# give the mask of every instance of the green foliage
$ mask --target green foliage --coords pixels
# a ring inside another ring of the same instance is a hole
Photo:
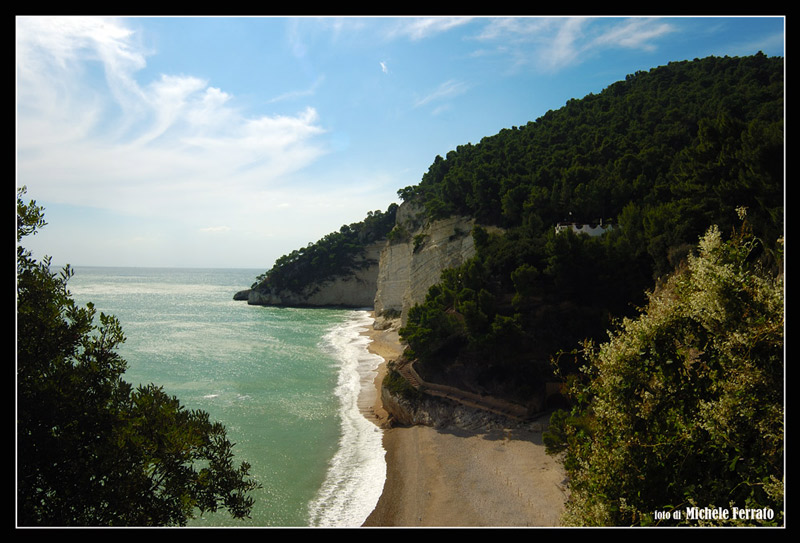
[[[17,455],[18,521],[21,525],[72,526],[126,526],[185,525],[197,509],[210,512],[225,507],[235,519],[247,517],[254,501],[247,493],[260,486],[248,477],[249,464],[233,465],[232,446],[222,425],[210,421],[206,412],[185,409],[178,400],[152,384],[134,389],[122,379],[127,364],[115,350],[125,339],[117,318],[101,313],[98,318],[93,304],[78,308],[66,287],[72,271],[68,266],[58,273],[51,272],[49,259],[37,262],[23,246],[17,246]],[[18,192],[18,242],[44,224],[42,210],[34,201],[23,203],[24,188]]]
[[[528,388],[542,377],[540,369],[556,352],[573,350],[584,338],[601,340],[615,319],[631,316],[646,301],[644,293],[679,266],[709,224],[716,224],[725,233],[736,227],[736,206],[747,206],[750,226],[763,243],[760,250],[775,263],[776,241],[783,229],[783,59],[758,55],[740,58],[710,58],[674,63],[632,75],[598,93],[586,96],[521,127],[510,128],[437,157],[418,185],[400,190],[400,197],[424,208],[430,220],[453,214],[473,216],[480,224],[501,226],[504,234],[489,234],[487,228],[475,228],[476,259],[443,278],[419,308],[411,311],[402,336],[420,359],[419,372],[434,372],[434,367],[506,368],[510,380]],[[554,225],[565,220],[596,224],[600,220],[613,225],[613,231],[599,238],[554,232]],[[467,268],[481,271],[470,284],[461,284]],[[578,367],[573,362],[558,369],[566,375]],[[507,325],[509,337],[500,338],[499,329]]]
[[[749,519],[707,522],[711,524],[783,524],[784,365],[783,360],[784,303],[782,274],[775,278],[754,257],[761,244],[745,227],[732,239],[724,243],[716,226],[701,239],[698,256],[690,256],[687,268],[672,275],[651,298],[639,318],[624,320],[609,341],[599,346],[587,342],[588,364],[584,369],[584,379],[571,381],[572,392],[578,401],[571,413],[555,413],[545,441],[551,454],[564,451],[571,493],[564,522],[576,525],[699,525],[699,520],[687,518],[687,508],[772,509],[775,518],[763,522]],[[672,512],[670,520],[653,516],[658,512]]]
[[[284,290],[300,292],[309,285],[319,284],[338,276],[346,275],[364,267],[374,264],[374,262],[363,258],[366,246],[370,243],[386,238],[394,226],[397,204],[391,204],[386,212],[371,211],[362,222],[342,226],[339,231],[330,233],[316,242],[278,258],[271,269],[259,276],[253,285],[255,289],[279,291]]]
[[[640,227],[652,222],[652,231],[667,232],[674,224],[676,210],[684,227],[672,237],[691,243],[711,224],[718,224],[723,231],[734,225],[730,218],[723,220],[738,205],[748,206],[754,228],[772,228],[771,234],[781,231],[778,214],[782,204],[783,90],[783,60],[758,54],[751,57],[706,59],[674,63],[631,75],[624,81],[614,83],[600,93],[568,101],[565,106],[521,127],[506,129],[475,144],[462,145],[435,160],[418,185],[400,190],[401,198],[422,203],[432,220],[454,214],[473,216],[480,222],[511,228],[523,225],[538,225],[536,235],[569,217],[586,222],[617,217],[626,206],[635,205],[643,215]],[[663,256],[654,245],[651,256],[659,267]],[[764,239],[776,239],[776,235],[764,235]],[[674,205],[662,212],[663,205]]]
[[[415,388],[404,378],[400,374],[395,367],[393,363],[390,363],[386,374],[383,381],[382,386],[393,395],[403,397],[409,399],[415,399],[420,397],[421,393]]]

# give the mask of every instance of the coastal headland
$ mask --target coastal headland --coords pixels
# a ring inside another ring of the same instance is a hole
[[[395,329],[378,330],[370,328],[365,334],[371,339],[369,350],[384,359],[375,381],[377,393],[370,411],[364,414],[378,425],[385,428],[383,440],[386,452],[387,476],[382,495],[375,509],[362,526],[369,527],[557,527],[567,497],[564,471],[557,459],[545,453],[541,432],[512,428],[505,429],[471,430],[456,428],[437,428],[422,425],[389,427],[388,415],[381,403],[380,386],[386,371],[386,362],[398,358],[403,348]]]

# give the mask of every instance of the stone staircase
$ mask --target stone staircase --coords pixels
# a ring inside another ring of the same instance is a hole
[[[416,389],[427,394],[453,400],[466,406],[487,411],[520,421],[530,420],[530,415],[524,407],[501,400],[478,395],[451,387],[427,382],[422,379],[413,368],[413,361],[399,365],[396,369],[405,380]]]

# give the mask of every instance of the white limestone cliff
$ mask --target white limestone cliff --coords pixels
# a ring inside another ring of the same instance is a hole
[[[388,241],[381,254],[374,305],[376,317],[387,315],[400,316],[401,322],[405,324],[409,308],[424,300],[429,288],[438,282],[444,269],[459,265],[476,254],[472,234],[474,220],[466,217],[454,217],[423,224],[417,223],[419,215],[402,213],[398,210],[398,225],[406,234],[404,239]]]
[[[331,306],[354,307],[372,307],[377,286],[378,264],[381,252],[385,244],[385,240],[368,245],[362,260],[366,260],[372,263],[348,275],[336,277],[328,281],[318,284],[309,285],[300,292],[248,289],[235,293],[234,300],[246,300],[249,305],[269,305],[299,307],[322,307]]]
[[[399,316],[401,324],[405,324],[409,309],[424,300],[429,288],[438,282],[444,269],[460,265],[476,253],[472,233],[475,220],[467,217],[455,217],[429,222],[425,219],[423,210],[406,201],[397,210],[395,229],[389,239],[368,245],[364,258],[373,263],[349,275],[338,277],[320,284],[310,285],[301,292],[280,291],[244,290],[235,294],[234,299],[245,300],[251,305],[374,307],[376,318],[388,317],[394,320]]]

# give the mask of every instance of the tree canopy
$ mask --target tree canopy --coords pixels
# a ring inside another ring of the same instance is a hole
[[[444,276],[422,304],[410,312],[407,324],[401,332],[424,378],[524,400],[549,372],[549,358],[561,351],[572,351],[584,338],[601,339],[616,318],[630,316],[646,301],[644,293],[669,274],[685,258],[704,231],[713,224],[728,233],[737,225],[736,207],[747,207],[749,225],[762,242],[763,257],[774,255],[783,229],[783,58],[769,58],[760,53],[746,58],[714,57],[677,62],[632,75],[582,99],[574,99],[524,126],[510,128],[437,157],[418,185],[403,188],[398,195],[424,208],[430,220],[454,214],[474,216],[480,224],[502,227],[502,235],[480,227],[474,231],[476,258]],[[564,221],[614,226],[607,234],[597,237],[556,232],[554,226]]]
[[[204,411],[188,409],[154,384],[134,388],[122,379],[127,365],[115,349],[126,339],[117,318],[97,312],[92,304],[80,308],[72,298],[66,285],[73,272],[68,266],[59,272],[52,272],[49,259],[38,261],[19,242],[45,225],[43,209],[33,201],[23,202],[24,187],[17,194],[17,520],[21,526],[160,526],[183,525],[198,511],[228,510],[234,518],[247,518],[254,502],[248,493],[260,485],[249,477],[246,461],[235,467],[232,448],[222,424],[211,421]]]
[[[571,410],[554,413],[545,442],[551,454],[563,453],[571,490],[564,522],[575,525],[783,525],[784,436],[784,364],[783,355],[784,311],[783,278],[766,271],[753,256],[761,244],[745,227],[726,243],[715,226],[701,238],[698,256],[690,256],[687,267],[675,273],[651,298],[638,318],[625,320],[608,341],[598,346],[590,342],[585,345],[589,361],[580,378],[570,381],[570,392],[577,402]],[[698,512],[720,508],[728,518],[702,518]]]
[[[364,258],[365,249],[368,244],[384,239],[394,225],[397,204],[391,204],[385,213],[379,210],[369,212],[364,220],[357,223],[343,225],[339,231],[332,232],[317,241],[278,258],[269,270],[257,278],[251,288],[264,290],[302,292],[307,286],[320,284],[335,277],[350,274],[358,269],[377,263]]]

